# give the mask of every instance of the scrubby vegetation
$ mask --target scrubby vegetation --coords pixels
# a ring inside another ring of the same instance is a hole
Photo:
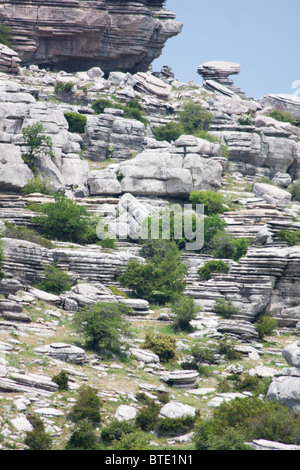
[[[93,351],[108,351],[120,353],[120,348],[124,342],[125,338],[131,337],[131,331],[130,324],[126,316],[131,313],[131,309],[123,303],[106,302],[108,303],[100,303],[81,309],[75,314],[74,323],[76,330],[82,337],[85,341],[87,347]]]
[[[73,133],[77,133],[81,134],[84,133],[87,122],[87,118],[85,115],[78,113],[72,112],[68,112],[64,114],[69,126],[69,132]]]
[[[36,123],[22,129],[23,136],[25,143],[28,147],[28,151],[22,155],[23,160],[29,167],[36,176],[37,172],[37,165],[38,157],[42,155],[53,157],[52,147],[53,145],[51,137],[47,136],[44,132],[45,131],[44,126],[40,123]]]
[[[148,253],[146,261],[144,264],[134,260],[129,262],[124,272],[120,277],[120,281],[123,286],[131,289],[136,297],[145,299],[155,304],[163,305],[170,301],[183,292],[185,285],[184,277],[186,272],[185,266],[180,260],[180,253],[175,242],[163,240],[153,241],[148,242],[142,247],[141,254]]]
[[[54,202],[50,202],[34,208],[38,214],[33,219],[41,233],[53,240],[67,241],[84,244],[98,241],[96,234],[96,229],[97,221],[93,219],[87,211],[86,207],[81,206],[71,199],[67,198],[64,194],[56,193],[54,196]]]

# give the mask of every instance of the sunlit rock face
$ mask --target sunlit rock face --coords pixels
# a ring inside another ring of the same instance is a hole
[[[100,66],[105,73],[116,70],[134,73],[138,71],[146,71],[154,59],[159,57],[167,40],[181,31],[183,25],[175,21],[175,15],[163,8],[164,0],[156,1],[138,0],[133,1],[103,0],[94,1],[86,0],[30,0],[25,2],[21,0],[1,2],[0,11],[0,23],[8,26],[12,29],[13,41],[13,47],[23,61],[23,65],[34,64],[70,71],[79,70],[86,70],[94,66]]]

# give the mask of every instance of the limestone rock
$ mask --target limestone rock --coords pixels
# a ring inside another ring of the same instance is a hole
[[[135,418],[137,414],[137,410],[135,407],[127,405],[123,405],[119,406],[115,414],[115,418],[119,421],[127,421],[135,419]]]
[[[35,353],[44,355],[70,363],[81,364],[87,362],[87,357],[84,350],[80,348],[73,345],[62,343],[51,343],[51,344],[35,348]]]
[[[26,5],[26,14],[24,14],[23,2],[6,2],[0,14],[0,22],[12,28],[12,37],[18,36],[18,41],[13,45],[25,65],[36,64],[71,70],[87,70],[94,66],[99,67],[106,73],[113,71],[146,71],[153,60],[159,56],[165,43],[169,38],[178,34],[181,30],[182,24],[174,21],[175,15],[162,8],[163,1],[149,2],[145,0],[116,2],[112,0],[102,0],[97,2],[73,1],[56,1],[54,5],[35,0]]]
[[[134,348],[130,348],[129,351],[134,357],[135,359],[143,362],[147,364],[150,363],[158,363],[160,362],[159,358],[156,354],[151,351],[142,349]]]
[[[159,416],[163,418],[170,418],[174,419],[185,418],[189,416],[194,417],[196,411],[194,407],[187,405],[177,401],[170,401],[170,402],[166,404],[161,408]]]
[[[275,187],[275,186],[264,183],[255,183],[253,190],[253,192],[256,196],[261,197],[268,203],[275,205],[279,209],[283,209],[290,203],[291,199],[291,194],[283,189]]]
[[[177,371],[175,370],[164,376],[162,376],[162,380],[164,380],[169,386],[173,386],[179,388],[192,388],[195,386],[197,379],[198,381],[199,376],[198,372],[190,370],[181,370]]]
[[[7,46],[3,44],[0,44],[0,71],[5,73],[12,74],[18,74],[19,72],[19,67],[21,63],[21,60],[16,52]]]
[[[261,103],[263,107],[269,107],[283,112],[287,112],[292,115],[296,119],[300,120],[300,97],[290,94],[270,94],[261,98]]]
[[[293,367],[300,367],[300,340],[296,342],[291,344],[285,347],[282,352],[284,358],[289,365]]]

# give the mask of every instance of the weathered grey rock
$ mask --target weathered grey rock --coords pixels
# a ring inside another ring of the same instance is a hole
[[[108,170],[95,170],[91,171],[88,175],[87,182],[89,189],[91,195],[103,195],[110,194],[117,195],[121,193],[122,191],[121,185],[117,178],[115,171],[107,169]]]
[[[298,96],[290,94],[270,94],[261,98],[261,103],[263,107],[270,107],[279,111],[287,112],[291,114],[295,119],[300,119],[300,99]]]
[[[200,153],[186,153],[186,146],[174,146],[170,152],[169,148],[163,149],[147,149],[131,160],[120,164],[118,170],[122,177],[121,183],[122,191],[134,194],[158,196],[178,196],[182,197],[187,195],[192,191],[198,189],[211,189],[219,186],[222,173],[222,165],[217,161],[212,158],[203,158]],[[197,146],[194,151],[197,152]]]
[[[286,173],[276,173],[273,179],[272,180],[274,184],[279,186],[283,188],[287,188],[292,182],[292,178],[290,174]]]
[[[283,209],[290,203],[291,199],[291,194],[284,190],[275,186],[264,183],[255,183],[253,190],[253,192],[257,197],[261,197],[268,203],[275,205],[279,209]]]
[[[197,372],[193,370],[180,370],[176,371],[176,370],[169,373],[164,376],[162,376],[162,380],[166,382],[168,385],[173,386],[177,388],[193,388],[198,380],[199,376],[198,372]]]
[[[32,178],[33,174],[26,164],[24,162],[21,157],[20,148],[12,144],[4,143],[0,143],[0,186],[2,191],[18,191],[24,187],[28,180]]]
[[[82,364],[88,361],[85,351],[83,349],[76,346],[64,343],[51,343],[51,344],[35,348],[35,353],[45,355],[65,362],[77,364]]]
[[[137,83],[136,86],[139,90],[148,93],[153,94],[161,98],[168,98],[172,90],[171,86],[148,72],[149,73],[137,72],[134,77]]]
[[[161,408],[159,416],[162,418],[169,418],[176,419],[185,418],[189,416],[194,417],[195,417],[196,409],[193,407],[182,403],[177,401],[170,401]]]
[[[15,418],[11,420],[11,423],[16,430],[22,432],[32,431],[33,429],[33,427],[28,419],[27,419],[25,415],[20,415]]]
[[[254,441],[252,443],[255,450],[259,450],[280,451],[289,451],[300,450],[300,446],[298,445],[294,445],[284,444],[279,442],[271,441],[263,439],[252,440]]]
[[[135,419],[137,414],[137,410],[135,407],[127,405],[122,405],[120,406],[119,406],[116,412],[114,417],[119,421],[129,421]]]
[[[293,367],[300,367],[300,341],[297,341],[285,347],[282,352],[284,358],[289,365]]]
[[[134,358],[145,363],[145,364],[154,363],[158,363],[160,362],[159,358],[156,354],[151,351],[143,349],[135,348],[129,348],[129,352],[134,356]]]
[[[5,73],[12,74],[18,74],[20,70],[21,60],[16,52],[7,46],[3,44],[0,44],[0,71]]]

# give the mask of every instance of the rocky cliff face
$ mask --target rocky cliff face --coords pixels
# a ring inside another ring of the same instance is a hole
[[[25,65],[30,64],[35,64],[67,70],[84,70],[96,65],[101,67],[103,71],[107,73],[113,70],[127,71],[134,72],[147,70],[152,61],[160,55],[166,41],[180,32],[183,25],[174,21],[175,15],[163,8],[163,1],[148,1],[144,0],[132,1],[100,0],[96,1],[76,0],[31,0],[24,3],[22,0],[7,1],[1,2],[0,11],[0,23],[7,25],[12,29],[13,37],[13,45]]]

